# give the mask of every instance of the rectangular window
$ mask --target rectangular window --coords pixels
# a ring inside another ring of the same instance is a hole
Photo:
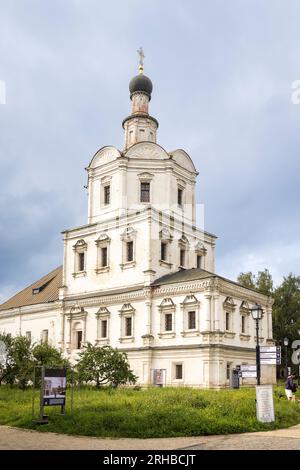
[[[196,327],[196,313],[195,311],[191,311],[189,312],[188,313],[188,329],[195,329]]]
[[[183,201],[183,190],[180,188],[178,188],[178,204],[181,208],[182,207]]]
[[[126,244],[127,254],[126,252],[127,257],[126,258],[127,262],[133,261],[133,241],[130,241],[126,243]]]
[[[80,271],[84,271],[85,269],[85,253],[78,253],[78,270]]]
[[[228,312],[226,312],[226,326],[225,324],[226,328],[225,327],[226,331],[230,331],[230,313]]]
[[[173,323],[172,320],[172,314],[165,314],[165,331],[172,331],[173,326],[172,323]]]
[[[167,261],[167,244],[163,242],[161,244],[161,260],[166,261]]]
[[[199,270],[202,266],[202,257],[201,255],[197,255],[197,267]]]
[[[46,329],[47,330],[43,330],[42,333],[41,337],[42,343],[48,343],[48,330]]]
[[[183,377],[183,373],[182,373],[183,371],[182,364],[176,364],[175,367],[175,379],[177,379],[181,380]]]
[[[145,203],[149,203],[150,201],[150,183],[148,182],[141,182],[141,194],[140,201]]]
[[[82,331],[77,331],[76,334],[76,349],[81,349],[82,345]]]
[[[132,317],[125,317],[125,336],[132,336]]]
[[[241,320],[241,332],[244,333],[245,333],[246,328],[245,327],[245,317],[246,316],[242,315]]]
[[[226,379],[229,380],[230,380],[231,368],[231,363],[227,363],[226,366]]]
[[[105,205],[109,205],[110,203],[110,185],[106,185],[105,187],[104,185],[104,203]]]
[[[108,264],[108,251],[107,247],[102,247],[101,250],[101,265],[102,267],[106,267]]]
[[[184,249],[180,249],[180,266],[184,267],[185,265],[185,251]]]
[[[101,323],[101,338],[107,338],[107,322],[108,324],[107,320],[102,320]]]
[[[27,331],[25,334],[26,338],[31,342],[31,331]]]

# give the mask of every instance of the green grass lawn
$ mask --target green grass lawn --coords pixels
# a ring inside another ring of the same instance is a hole
[[[261,424],[256,419],[255,396],[255,389],[225,390],[201,390],[186,388],[156,388],[145,390],[123,389],[111,390],[105,389],[99,390],[84,388],[74,392],[74,406],[73,415],[70,414],[70,393],[68,389],[66,416],[59,416],[59,407],[51,407],[45,408],[45,414],[49,414],[49,425],[38,426],[32,423],[31,410],[32,390],[27,390],[23,392],[15,388],[0,386],[0,424],[60,433],[78,435],[109,437],[136,437],[140,438],[190,436],[196,436],[212,434],[220,434],[267,430],[291,426],[300,422],[300,405],[288,402],[285,397],[280,397],[284,392],[282,387],[275,388],[274,398],[275,402],[276,422],[272,424]],[[36,411],[38,411],[38,391],[36,391]]]

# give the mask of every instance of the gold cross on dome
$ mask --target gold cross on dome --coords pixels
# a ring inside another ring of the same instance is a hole
[[[139,71],[141,75],[143,73],[144,65],[144,61],[143,61],[145,57],[145,55],[144,55],[142,47],[141,47],[137,50],[139,57]]]

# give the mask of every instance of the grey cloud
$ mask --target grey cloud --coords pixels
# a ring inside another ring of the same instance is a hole
[[[146,53],[145,68],[155,85],[150,111],[160,121],[159,142],[168,149],[183,147],[190,153],[199,171],[198,201],[205,203],[205,228],[219,236],[217,265],[219,273],[235,277],[240,270],[269,268],[278,279],[289,271],[300,272],[299,249],[297,245],[299,229],[299,125],[300,107],[291,103],[291,82],[300,78],[298,54],[300,6],[298,2],[261,1],[159,1],[147,2],[131,0],[106,2],[69,0],[46,2],[20,1],[1,2],[0,33],[0,80],[6,81],[7,105],[0,105],[1,245],[0,295],[4,298],[62,262],[62,247],[60,230],[86,222],[85,167],[96,150],[107,143],[122,147],[121,121],[129,112],[128,81],[137,70],[136,49],[142,44]]]

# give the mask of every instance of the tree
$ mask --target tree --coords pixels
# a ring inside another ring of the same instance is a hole
[[[11,347],[13,342],[13,338],[11,334],[1,333],[0,336],[1,353],[0,368],[0,387],[3,381],[12,384],[14,381],[13,367],[11,355]]]
[[[34,360],[32,353],[31,341],[27,338],[23,336],[18,336],[13,339],[10,351],[11,360],[13,369],[14,380],[22,390],[24,390],[33,376]]]
[[[46,343],[39,343],[33,346],[32,353],[35,365],[39,365],[49,367],[49,368],[54,367],[61,367],[67,369],[67,377],[70,378],[71,374],[71,366],[69,360],[63,357],[61,352],[59,350],[45,342]],[[36,375],[35,386],[40,386],[41,373],[40,369],[36,369]]]
[[[285,277],[281,285],[275,289],[274,295],[273,314],[273,336],[278,342],[282,342],[283,338],[286,337],[289,339],[289,345],[291,345],[292,341],[299,338],[300,324],[300,278],[291,274],[289,276]]]
[[[109,384],[116,386],[128,383],[136,383],[137,378],[129,367],[127,356],[124,352],[119,351],[109,346],[100,347],[94,346],[90,343],[87,343],[85,350],[80,353],[80,358],[77,364],[78,377],[80,382],[95,382],[98,389],[101,385]]]
[[[252,272],[240,273],[237,279],[238,283],[247,288],[253,289],[265,295],[270,295],[274,292],[272,276],[267,268],[263,271],[259,271],[257,275],[253,274]]]
[[[241,272],[237,278],[237,282],[246,288],[255,289],[255,277],[250,271],[248,272],[242,273]]]
[[[67,358],[63,358],[62,354],[59,350],[52,346],[47,343],[39,343],[34,346],[32,350],[33,357],[37,364],[37,365],[41,365],[49,367],[62,366],[66,367],[71,366]]]
[[[31,344],[30,340],[23,336],[14,337],[9,334],[0,334],[0,347],[2,342],[6,350],[6,354],[3,354],[0,358],[0,384],[4,382],[11,384],[17,383],[20,388],[24,390],[30,381],[33,380],[34,366],[59,367],[63,367],[67,369],[67,376],[71,376],[71,369],[69,360],[63,357],[60,351],[46,343]],[[35,385],[40,385],[41,373],[40,368],[36,372],[36,380]]]
[[[256,286],[257,291],[265,295],[272,295],[274,291],[272,275],[270,273],[268,269],[263,270],[265,271],[259,271],[257,276],[256,277]]]

